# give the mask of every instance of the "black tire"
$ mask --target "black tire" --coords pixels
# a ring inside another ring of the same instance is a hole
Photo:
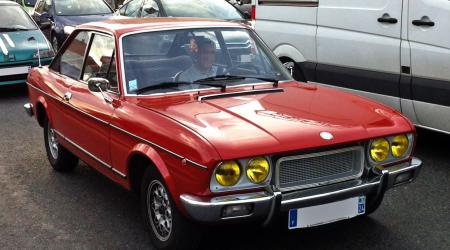
[[[150,233],[150,236],[154,246],[158,249],[166,250],[185,249],[197,249],[204,230],[201,227],[189,221],[180,214],[160,174],[151,167],[148,167],[145,172],[141,185],[141,209],[145,224]],[[156,220],[157,215],[161,216],[164,225],[158,227]],[[157,204],[160,209],[155,209]],[[155,204],[154,208],[149,204]]]
[[[306,76],[304,73],[304,72],[297,63],[296,63],[290,59],[282,58],[280,58],[281,62],[284,64],[289,62],[293,62],[294,64],[294,66],[292,70],[292,75],[294,79],[298,81],[305,82],[307,81]]]
[[[67,172],[73,170],[77,166],[78,162],[78,158],[66,149],[60,145],[57,141],[54,130],[51,127],[51,125],[47,118],[44,122],[44,136],[45,146],[47,154],[48,159],[52,167],[56,171],[63,172]]]

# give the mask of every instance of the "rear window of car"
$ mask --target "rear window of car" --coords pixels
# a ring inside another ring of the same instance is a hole
[[[178,17],[188,17],[211,18],[215,19],[236,20],[244,20],[240,12],[230,4],[224,0],[162,0],[161,2],[167,16]]]
[[[26,12],[19,6],[8,6],[3,5],[0,9],[0,32],[3,32],[16,29],[17,30],[33,30],[38,28],[36,26]]]
[[[105,14],[109,14],[113,12],[108,5],[102,0],[85,0],[81,1],[77,0],[55,0],[55,6],[56,14],[60,16],[67,16],[86,15]]]

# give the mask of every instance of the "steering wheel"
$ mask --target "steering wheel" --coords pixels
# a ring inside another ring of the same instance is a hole
[[[249,66],[249,67],[254,69],[256,72],[256,74],[259,74],[260,72],[259,68],[253,64],[249,62],[244,62],[246,63],[242,63],[236,64],[232,66],[227,68],[223,73],[223,74],[227,74],[231,72],[233,70],[239,68],[243,66]],[[248,69],[246,68],[244,67],[244,69]]]

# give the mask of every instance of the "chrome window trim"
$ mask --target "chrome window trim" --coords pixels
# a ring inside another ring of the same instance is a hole
[[[177,158],[181,160],[185,160],[187,164],[204,170],[208,170],[208,167],[205,166],[189,159],[167,149],[157,144],[136,135],[125,130],[110,123],[100,119],[90,114],[88,114],[74,107],[61,99],[60,99],[49,94],[27,82],[27,85],[31,87],[45,95],[71,108],[72,108],[77,111],[87,115],[92,118],[106,125],[130,136],[140,141],[151,145]]]
[[[341,149],[327,151],[315,153],[311,153],[302,155],[298,155],[282,157],[277,160],[275,164],[275,185],[281,192],[287,191],[296,190],[327,185],[331,184],[359,178],[361,177],[365,168],[365,151],[363,146],[352,146],[354,147],[349,147]],[[308,184],[289,187],[285,188],[281,188],[279,179],[280,173],[280,164],[282,161],[298,159],[312,158],[315,157],[335,154],[340,153],[347,152],[349,151],[359,151],[360,155],[360,169],[358,173],[354,175],[332,180],[315,183]]]
[[[91,153],[82,147],[71,140],[65,136],[60,132],[55,129],[54,128],[55,133],[59,135],[63,140],[67,142],[85,154],[91,158],[98,162],[104,167],[118,175],[123,178],[126,179],[126,175],[118,170],[114,168],[100,159],[95,156]]]
[[[121,78],[123,91],[125,97],[148,96],[157,96],[171,94],[176,93],[180,93],[197,92],[207,90],[220,89],[220,87],[217,87],[197,89],[185,90],[169,92],[162,93],[158,93],[147,95],[140,95],[132,94],[128,93],[126,86],[126,75],[124,66],[123,39],[124,37],[136,34],[156,32],[163,31],[180,30],[189,29],[209,29],[228,28],[241,29],[249,31],[253,31],[251,28],[231,25],[215,26],[214,27],[202,25],[194,25],[187,27],[188,26],[181,27],[161,28],[136,31],[123,34],[119,37],[120,64],[121,73],[122,71]],[[249,83],[245,84],[231,86],[228,88],[232,88],[239,87],[266,84],[268,83],[261,83],[253,84]],[[290,80],[284,80],[285,82]]]

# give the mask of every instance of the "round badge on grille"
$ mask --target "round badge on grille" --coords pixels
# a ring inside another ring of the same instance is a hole
[[[321,132],[320,135],[322,139],[327,140],[332,140],[334,138],[332,134],[328,132]]]

